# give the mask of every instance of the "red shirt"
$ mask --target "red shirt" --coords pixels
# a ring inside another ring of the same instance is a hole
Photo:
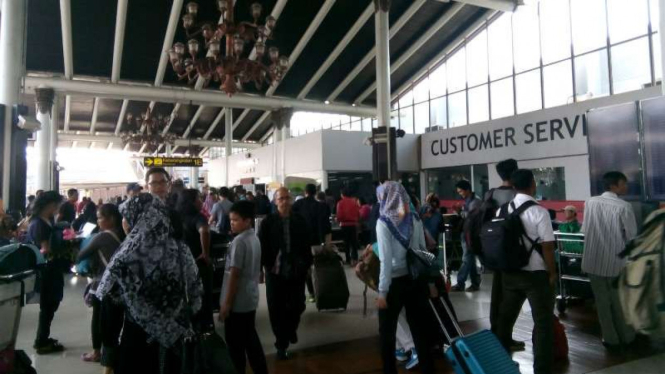
[[[359,212],[360,208],[356,199],[347,197],[343,197],[337,204],[337,208],[336,212],[337,214],[336,219],[342,227],[351,226],[357,226],[360,216]]]

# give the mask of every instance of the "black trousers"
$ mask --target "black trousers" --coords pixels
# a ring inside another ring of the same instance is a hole
[[[407,321],[411,330],[416,350],[418,353],[421,372],[425,374],[434,373],[434,365],[428,342],[427,329],[422,316],[426,314],[428,299],[427,285],[423,282],[415,282],[408,275],[397,278],[393,278],[387,298],[388,309],[379,310],[379,328],[381,343],[381,352],[383,364],[383,374],[397,374],[395,355],[396,332],[400,311],[405,308]]]
[[[499,313],[501,305],[502,299],[502,273],[496,269],[493,273],[493,277],[491,293],[490,314],[490,321],[491,331],[496,334],[498,325]]]
[[[101,302],[98,298],[93,296],[92,299],[92,310],[91,331],[92,345],[94,350],[101,350],[102,346],[101,325],[101,308],[102,310]]]
[[[315,292],[313,283],[312,272],[314,270],[310,269],[308,272],[306,282],[307,291],[310,296],[315,296]]]
[[[45,345],[50,337],[51,329],[51,325],[55,314],[58,309],[63,297],[64,287],[64,275],[59,265],[55,262],[48,262],[40,272],[40,310],[38,326],[35,342],[35,345]]]
[[[246,362],[249,361],[249,366],[251,367],[254,374],[268,374],[265,356],[260,340],[256,331],[255,324],[256,311],[251,312],[241,313],[231,312],[225,322],[225,335],[230,355],[237,372],[242,373],[246,373]]]
[[[502,301],[497,328],[497,335],[504,347],[508,347],[512,339],[512,333],[514,325],[520,313],[524,301],[528,300],[531,307],[534,324],[534,373],[539,374],[551,373],[551,367],[553,363],[553,348],[554,341],[553,318],[554,299],[552,287],[550,286],[548,273],[544,271],[529,272],[525,271],[507,272],[502,274]]]
[[[269,273],[266,276],[266,291],[269,314],[272,329],[276,339],[275,347],[279,350],[286,350],[292,341],[297,340],[297,331],[300,321],[301,314],[305,311],[306,307],[305,302],[305,279],[288,279],[282,276]]]
[[[176,352],[177,348],[168,349],[164,351],[164,357],[161,356],[162,352],[159,343],[155,342],[148,343],[149,337],[142,328],[130,320],[125,318],[118,354],[118,358],[116,367],[114,371],[115,374],[180,374],[181,362]],[[163,364],[164,371],[160,370]]]
[[[341,228],[344,242],[345,246],[345,252],[346,262],[348,263],[352,260],[358,260],[358,254],[357,252],[359,244],[358,245],[357,226],[342,226]]]
[[[214,330],[213,303],[215,302],[212,297],[213,289],[213,271],[212,266],[205,263],[205,261],[200,260],[196,262],[203,287],[202,304],[201,308],[194,318],[195,323],[199,325],[201,331],[210,331]]]
[[[119,350],[120,336],[123,329],[125,313],[125,308],[121,305],[117,305],[112,302],[110,297],[106,297],[100,304],[100,335],[102,343],[102,355],[101,362],[102,366],[114,368],[118,367],[119,355]]]

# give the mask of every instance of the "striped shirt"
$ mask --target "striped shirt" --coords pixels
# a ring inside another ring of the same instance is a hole
[[[637,235],[636,219],[631,205],[618,197],[616,193],[606,192],[600,196],[594,197],[587,201],[585,205],[583,226],[582,231],[585,235],[585,245],[582,263],[582,270],[589,274],[607,277],[617,277],[625,264],[625,260],[618,257],[619,253],[623,251],[626,243]]]

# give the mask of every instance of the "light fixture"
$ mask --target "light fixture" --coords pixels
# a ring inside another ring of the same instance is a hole
[[[326,100],[324,103],[327,105],[331,104],[330,103],[330,101]]]
[[[208,86],[212,80],[220,84],[220,88],[230,96],[242,90],[245,83],[253,82],[259,91],[264,83],[275,84],[281,81],[289,67],[289,58],[280,54],[277,47],[266,48],[266,42],[271,38],[271,34],[276,25],[276,19],[269,15],[265,20],[265,25],[259,25],[259,19],[263,11],[263,6],[257,2],[251,4],[250,11],[253,22],[234,22],[234,0],[216,0],[217,8],[223,15],[220,24],[209,22],[197,23],[196,20],[199,10],[198,4],[190,1],[186,6],[187,13],[181,19],[188,39],[187,46],[180,42],[174,44],[168,52],[171,65],[180,80],[187,80],[188,84],[193,84],[200,78],[204,79],[204,87]],[[247,56],[245,45],[249,43],[253,44],[255,55],[254,61]],[[267,50],[270,64],[262,63]],[[197,57],[202,49],[206,52],[206,57]]]
[[[163,129],[176,117],[172,116],[164,116],[159,114],[154,117],[149,107],[148,109],[138,117],[131,113],[127,113],[126,120],[125,131],[121,132],[120,136],[124,145],[130,144],[141,145],[146,145],[152,148],[156,148],[167,143],[173,145],[176,139],[176,135],[172,133],[163,134]]]

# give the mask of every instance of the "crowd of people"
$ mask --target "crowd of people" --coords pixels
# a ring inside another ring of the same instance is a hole
[[[263,191],[247,192],[239,188],[186,189],[180,181],[173,181],[163,168],[149,168],[145,176],[146,194],[136,182],[127,186],[127,196],[112,203],[94,203],[89,197],[79,200],[78,190],[68,189],[66,200],[56,191],[41,191],[29,199],[27,224],[17,224],[7,215],[0,222],[0,245],[16,237],[39,248],[48,261],[39,274],[40,312],[34,347],[38,355],[62,351],[65,347],[50,334],[51,324],[63,298],[64,280],[69,264],[61,249],[68,245],[62,234],[65,229],[79,231],[88,223],[96,224],[95,235],[80,248],[76,260],[91,263],[84,300],[92,309],[91,333],[92,351],[81,356],[84,361],[101,363],[107,373],[177,373],[184,338],[193,332],[214,332],[213,310],[219,305],[218,320],[224,324],[229,353],[236,369],[243,374],[248,361],[253,373],[268,373],[265,356],[255,325],[260,283],[265,283],[269,315],[279,359],[289,359],[289,346],[298,342],[298,327],[307,302],[317,298],[312,284],[313,246],[331,250],[333,219],[340,225],[346,262],[355,267],[362,243],[380,259],[377,299],[382,360],[385,373],[396,373],[396,361],[406,361],[409,369],[419,365],[422,373],[434,373],[432,347],[442,348],[451,342],[441,337],[427,300],[442,300],[451,312],[442,322],[447,330],[456,318],[438,262],[434,262],[423,277],[415,277],[410,267],[409,252],[414,249],[438,254],[438,241],[444,225],[441,202],[435,194],[428,195],[422,205],[397,182],[387,181],[377,185],[376,200],[367,203],[356,198],[349,189],[343,190],[339,202],[308,184],[303,197],[296,200],[286,187],[276,190],[272,202]],[[461,179],[455,186],[463,202],[459,216],[464,220],[489,200],[520,216],[530,253],[526,264],[516,271],[493,270],[490,315],[491,328],[507,351],[524,350],[524,343],[513,340],[512,331],[524,302],[529,301],[534,321],[534,372],[551,373],[553,361],[553,316],[556,273],[555,241],[550,213],[535,201],[536,183],[532,171],[518,168],[516,160],[500,161],[495,168],[503,183],[480,197],[475,195],[469,182]],[[604,175],[605,193],[586,202],[583,226],[577,220],[577,210],[572,205],[565,208],[566,219],[559,228],[564,232],[583,231],[586,236],[582,268],[589,275],[602,330],[603,344],[614,350],[634,343],[636,333],[624,322],[614,283],[626,261],[617,256],[627,242],[638,233],[633,208],[619,197],[627,192],[627,177],[616,171]],[[463,234],[461,241],[464,253],[453,291],[476,292],[480,287],[482,269],[478,268],[476,254]],[[213,269],[211,265],[211,241],[229,241],[220,300],[212,300]],[[365,227],[369,237],[363,238],[361,227]]]

